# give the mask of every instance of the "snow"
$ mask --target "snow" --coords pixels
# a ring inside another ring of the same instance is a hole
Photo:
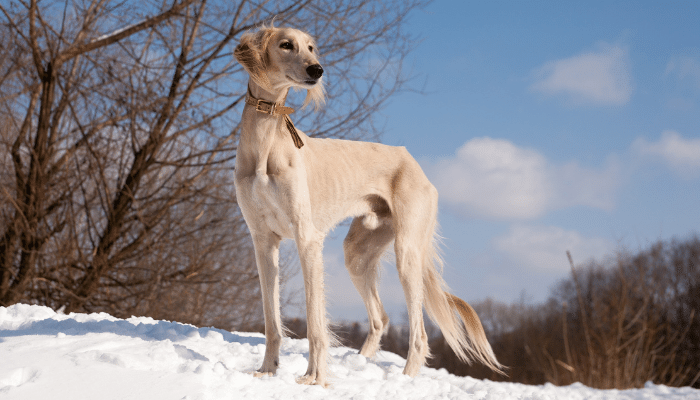
[[[97,42],[119,34],[122,32],[132,28],[137,25],[143,23],[141,22],[137,23],[136,23],[120,28],[119,28],[110,33],[105,34],[93,40],[92,43]]]
[[[0,399],[195,399],[452,399],[573,399],[700,399],[700,390],[689,388],[674,388],[648,383],[644,389],[624,390],[596,390],[579,384],[563,387],[550,385],[534,386],[486,381],[452,375],[444,371],[424,367],[414,379],[401,374],[405,360],[391,353],[381,352],[373,359],[367,359],[352,349],[340,347],[330,349],[329,368],[332,376],[330,388],[300,385],[294,381],[306,371],[308,355],[308,340],[283,339],[280,367],[275,376],[256,378],[252,374],[262,362],[265,347],[263,335],[253,333],[232,332],[140,317],[119,319],[104,313],[64,315],[45,307],[19,304],[0,308]]]

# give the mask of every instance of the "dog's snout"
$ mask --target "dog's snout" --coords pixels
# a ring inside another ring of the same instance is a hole
[[[307,74],[313,79],[319,79],[322,75],[324,71],[320,64],[315,64],[308,66],[306,69]]]

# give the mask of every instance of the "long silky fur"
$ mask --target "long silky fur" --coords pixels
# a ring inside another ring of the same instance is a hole
[[[471,364],[472,360],[477,360],[497,372],[504,375],[505,367],[498,362],[487,339],[482,325],[477,315],[471,306],[461,299],[449,293],[447,285],[441,275],[443,260],[439,253],[439,236],[435,232],[430,247],[425,256],[423,273],[425,308],[431,320],[438,325],[447,343],[461,361]]]

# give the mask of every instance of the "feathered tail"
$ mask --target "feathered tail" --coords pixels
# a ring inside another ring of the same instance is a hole
[[[442,261],[437,253],[437,248],[433,242],[432,252],[429,256],[430,260],[425,260],[424,277],[424,287],[425,307],[428,314],[441,330],[446,341],[460,359],[470,365],[472,360],[479,361],[497,373],[505,375],[505,367],[498,362],[487,339],[481,322],[473,308],[463,300],[447,292],[447,286],[437,270],[437,266],[441,265]],[[462,324],[458,321],[457,314],[461,318]]]

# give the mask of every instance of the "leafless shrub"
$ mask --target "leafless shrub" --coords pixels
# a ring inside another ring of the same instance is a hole
[[[680,345],[686,341],[695,312],[690,309],[687,327],[679,327],[671,318],[672,310],[670,292],[676,289],[669,278],[673,273],[667,260],[662,259],[663,244],[659,243],[650,250],[636,257],[620,254],[614,267],[606,269],[593,264],[582,274],[576,271],[569,253],[576,298],[575,305],[569,313],[565,308],[562,323],[566,359],[555,359],[545,371],[556,384],[564,384],[576,381],[598,388],[621,388],[642,387],[648,380],[674,386],[693,384],[697,381],[697,365],[688,362],[687,354],[680,350]],[[554,371],[561,368],[567,370],[569,374]],[[572,325],[575,329],[567,329],[567,325]]]
[[[700,386],[700,326],[697,315],[700,310],[700,239],[693,237],[685,241],[660,242],[636,255],[620,252],[614,262],[608,265],[595,262],[576,268],[571,261],[572,276],[554,288],[550,300],[541,305],[528,305],[523,301],[510,305],[488,300],[475,305],[498,359],[510,368],[508,380],[531,384],[553,383],[559,385],[581,382],[591,387],[619,389],[641,387],[648,381],[673,386]],[[481,367],[464,365],[438,340],[431,344],[434,356],[431,366],[446,368],[456,374],[496,380],[505,380]]]

